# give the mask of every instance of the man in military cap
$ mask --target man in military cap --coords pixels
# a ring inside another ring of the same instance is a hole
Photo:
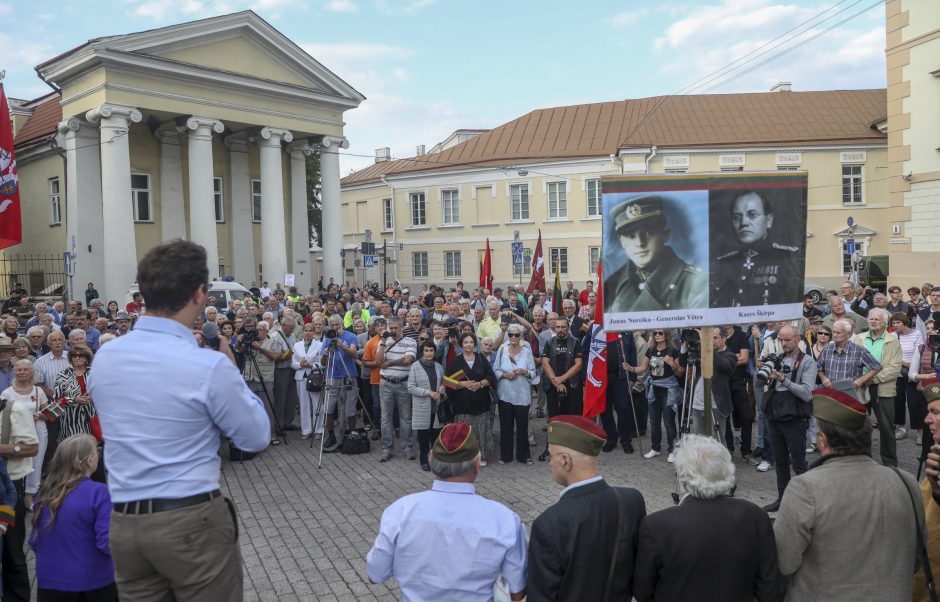
[[[799,247],[780,244],[769,239],[769,235],[774,223],[773,207],[766,197],[757,192],[749,191],[736,196],[731,206],[731,221],[733,232],[740,247],[718,256],[713,263],[711,282],[711,307],[751,306],[798,302],[802,284],[798,273]]]
[[[927,540],[927,550],[933,576],[940,574],[940,378],[929,378],[920,382],[927,405],[928,411],[924,422],[930,432],[930,447],[926,459],[926,477],[920,485],[921,495],[925,509],[925,524]],[[915,602],[928,601],[930,598],[926,588],[922,565],[913,578],[913,598]]]
[[[706,275],[697,267],[684,262],[667,243],[670,232],[663,210],[663,198],[657,195],[647,195],[631,199],[614,208],[611,214],[621,244],[628,257],[627,263],[605,280],[604,299],[608,300],[610,312],[632,312],[670,309],[699,308],[707,306],[707,286]]]
[[[533,523],[529,545],[528,598],[529,602],[560,601],[599,602],[603,600],[632,600],[631,586],[639,526],[646,513],[644,498],[635,488],[611,488],[597,472],[597,458],[607,438],[604,430],[591,421],[579,415],[561,415],[549,420],[547,431],[551,468],[555,482],[564,487],[558,502],[543,512]]]
[[[367,557],[367,573],[372,583],[382,583],[395,576],[404,600],[492,600],[495,582],[501,575],[507,580],[511,600],[523,600],[526,595],[526,542],[525,529],[518,515],[503,505],[476,494],[474,484],[480,472],[480,448],[468,422],[455,422],[443,427],[433,445],[429,459],[430,468],[435,478],[431,490],[408,495],[391,504],[383,513],[379,533]]]

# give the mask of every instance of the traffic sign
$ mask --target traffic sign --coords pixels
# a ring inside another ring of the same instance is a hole
[[[523,265],[523,243],[520,241],[513,241],[511,244],[513,263],[515,265]]]
[[[375,255],[364,255],[363,258],[364,268],[370,268],[375,267]]]

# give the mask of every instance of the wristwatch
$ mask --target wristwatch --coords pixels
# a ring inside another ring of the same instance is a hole
[[[13,450],[14,454],[12,455],[17,456],[21,453],[22,449],[19,445],[14,445]]]

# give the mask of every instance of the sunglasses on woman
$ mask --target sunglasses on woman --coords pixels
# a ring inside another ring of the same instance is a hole
[[[663,336],[665,335],[664,331],[654,331],[654,336]]]
[[[830,337],[832,336],[830,332],[824,331],[819,331],[817,334],[817,336],[826,336]]]
[[[508,337],[515,338],[517,338],[521,336],[520,334],[516,333],[508,333]]]

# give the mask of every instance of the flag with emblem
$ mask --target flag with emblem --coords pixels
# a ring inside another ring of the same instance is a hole
[[[487,237],[486,242],[486,248],[480,275],[480,286],[492,292],[493,279],[491,254],[489,240]]]
[[[607,370],[607,352],[606,348],[608,340],[615,340],[617,335],[612,333],[606,333],[603,328],[603,286],[598,286],[596,291],[597,297],[594,320],[590,330],[590,348],[587,363],[583,410],[583,417],[592,418],[602,413],[606,406]],[[598,282],[603,282],[601,261],[597,264]]]
[[[45,406],[39,410],[40,414],[50,422],[54,422],[65,413],[65,407],[66,401],[64,398],[61,400],[55,400],[50,402]]]
[[[538,238],[534,254],[532,258],[532,275],[527,289],[527,293],[531,293],[535,291],[546,291],[544,263],[544,257],[542,247],[541,231],[539,230]]]
[[[451,375],[446,375],[442,378],[444,387],[451,389],[455,389],[459,388],[458,383],[463,380],[466,380],[466,375],[463,370],[459,370]]]
[[[3,121],[0,125],[0,249],[20,244],[22,239],[21,209],[12,128],[8,103],[3,86],[0,83],[0,111],[4,117]]]
[[[554,281],[551,300],[551,310],[561,315],[562,311],[562,294],[559,269],[559,261],[557,257],[553,266],[554,272]]]

